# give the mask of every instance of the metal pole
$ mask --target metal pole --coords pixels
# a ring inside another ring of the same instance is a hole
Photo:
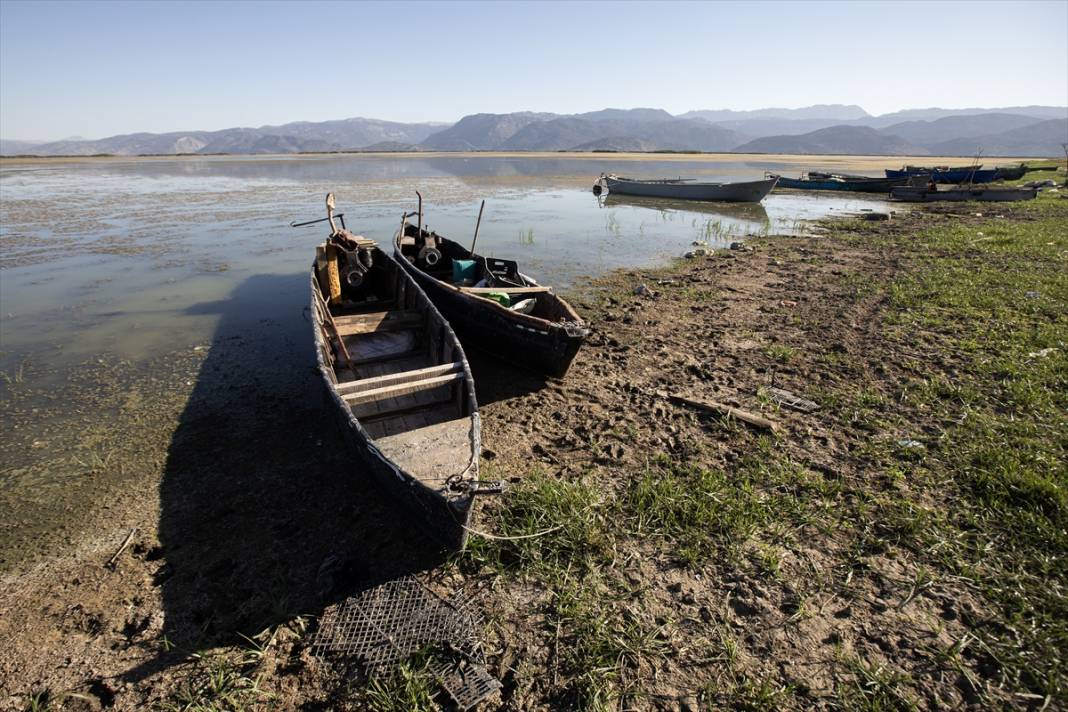
[[[485,200],[483,200],[480,209],[477,221],[472,244],[470,251],[473,256],[475,247],[479,231],[480,224],[482,217],[485,205]]]

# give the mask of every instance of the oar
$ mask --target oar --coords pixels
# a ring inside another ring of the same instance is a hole
[[[473,256],[475,247],[479,231],[480,224],[482,217],[485,205],[485,200],[483,200],[480,209],[474,233],[474,237],[470,251]]]

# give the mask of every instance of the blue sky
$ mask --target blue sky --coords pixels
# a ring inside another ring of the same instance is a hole
[[[570,113],[613,107],[655,106],[675,113],[704,108],[796,107],[817,103],[854,103],[877,115],[904,108],[1068,104],[1068,1],[1024,2],[699,2],[646,4],[637,2],[543,3],[34,2],[0,1],[0,137],[48,140],[75,135],[91,138],[138,131],[205,130],[362,116],[402,121],[453,121],[467,113],[536,110]]]

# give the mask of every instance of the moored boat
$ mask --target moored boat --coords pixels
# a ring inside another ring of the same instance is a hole
[[[973,167],[933,168],[925,168],[913,166],[909,166],[900,170],[885,170],[886,178],[895,178],[927,175],[932,182],[943,184],[957,184],[968,183],[979,184],[993,182],[997,177],[998,169],[981,169],[977,166]]]
[[[419,524],[451,550],[464,549],[475,495],[498,489],[479,482],[480,422],[472,375],[463,350],[452,329],[407,271],[372,241],[334,227],[332,194],[327,203],[331,229],[330,238],[318,248],[311,272],[311,308],[317,365],[326,389],[328,406],[334,412],[345,440],[366,465],[374,479],[410,513]]]
[[[407,224],[407,218],[415,214],[405,214],[394,242],[394,255],[450,322],[464,344],[478,348],[511,363],[548,376],[563,378],[589,333],[582,319],[568,303],[546,286],[519,272],[515,261],[484,257],[422,226],[422,211],[420,206],[418,225]]]
[[[837,191],[874,193],[889,193],[893,187],[908,185],[913,178],[908,176],[893,178],[848,178],[824,174],[818,174],[825,177],[813,177],[813,173],[798,179],[793,179],[777,175],[777,187],[802,190]]]
[[[943,190],[933,190],[929,188],[909,187],[895,187],[891,192],[891,197],[896,200],[911,202],[957,201],[994,201],[1001,202],[1018,201],[1034,199],[1037,195],[1037,189],[1031,188],[962,187]]]
[[[773,178],[756,181],[727,183],[715,182],[699,182],[692,179],[637,179],[620,177],[613,174],[603,174],[598,180],[612,193],[636,196],[655,197],[684,200],[720,201],[727,202],[759,202],[765,198],[775,186],[777,180]]]
[[[1017,166],[1000,166],[996,168],[998,180],[1018,180],[1028,171],[1027,166],[1021,163]]]

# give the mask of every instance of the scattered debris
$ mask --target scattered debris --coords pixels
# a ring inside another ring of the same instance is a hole
[[[688,259],[692,259],[699,256],[706,256],[710,254],[709,250],[706,248],[700,247],[693,250],[688,251],[684,254],[684,258]]]
[[[642,283],[637,286],[633,291],[634,294],[640,296],[656,297],[656,292],[650,289],[646,284]]]
[[[129,547],[135,535],[139,531],[138,527],[134,527],[130,531],[117,550],[107,562],[106,567],[110,569],[114,569],[116,563],[121,554]]]
[[[1052,353],[1057,351],[1057,348],[1053,347],[1048,347],[1041,350],[1027,353],[1029,358],[1044,358],[1048,356]]]
[[[1025,297],[1031,299],[1036,299],[1040,297],[1040,293],[1036,291],[1028,291],[1025,293]]]
[[[911,439],[902,439],[897,441],[898,445],[906,449],[921,451],[926,449],[925,445],[918,441]]]
[[[766,418],[735,407],[713,401],[704,402],[695,400],[676,394],[670,394],[663,391],[657,391],[656,396],[701,410],[731,416],[752,426],[774,432],[778,431],[778,424]]]
[[[787,390],[774,387],[768,387],[762,390],[771,400],[780,405],[785,406],[806,413],[810,413],[819,409],[819,404],[801,397]]]
[[[889,221],[891,217],[890,213],[880,212],[869,212],[864,214],[864,219],[868,221]]]

